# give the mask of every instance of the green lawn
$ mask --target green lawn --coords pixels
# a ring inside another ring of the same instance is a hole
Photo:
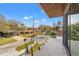
[[[16,51],[20,51],[25,48],[26,48],[28,44],[28,46],[34,43],[30,42],[27,42],[27,43],[21,45],[16,48]]]
[[[17,40],[12,38],[4,38],[0,39],[0,46],[3,45],[14,42],[18,41]]]
[[[30,38],[33,34],[22,34],[21,36],[26,38]]]
[[[27,38],[29,38],[33,36],[33,34],[23,34],[20,36]],[[35,37],[37,35],[41,35],[43,33],[39,32],[34,33]]]
[[[42,32],[35,32],[37,33],[33,33],[36,35],[42,35]]]

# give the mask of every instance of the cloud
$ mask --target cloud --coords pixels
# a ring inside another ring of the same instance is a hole
[[[46,19],[42,19],[42,22],[46,22]]]
[[[27,19],[34,17],[32,16],[25,16],[23,19],[29,20]]]
[[[37,23],[41,22],[38,20],[33,21],[36,23]]]
[[[32,18],[34,16],[29,16],[29,18]]]
[[[22,19],[30,19],[28,18],[30,17],[26,16]]]

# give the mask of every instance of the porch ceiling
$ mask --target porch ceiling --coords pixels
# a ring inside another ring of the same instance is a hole
[[[63,3],[40,3],[41,6],[50,18],[54,17],[63,16],[64,16],[64,14],[68,11],[69,7],[69,4]],[[79,4],[72,4],[71,7],[71,14],[75,14],[79,13]]]
[[[41,6],[45,11],[50,18],[53,17],[63,16],[64,15],[65,7],[66,9],[66,4],[62,4],[54,3],[42,3],[40,4]]]

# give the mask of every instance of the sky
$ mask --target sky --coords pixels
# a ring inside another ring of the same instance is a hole
[[[63,17],[49,18],[47,14],[45,12],[40,6],[39,4],[35,3],[1,3],[0,6],[0,15],[1,15],[5,16],[8,21],[8,19],[11,20],[13,19],[19,22],[21,22],[25,24],[26,26],[30,26],[30,28],[33,24],[33,18],[35,20],[34,23],[35,27],[37,27],[42,24],[44,25],[48,25],[52,26],[53,21],[55,23],[59,21],[62,21],[63,19]]]

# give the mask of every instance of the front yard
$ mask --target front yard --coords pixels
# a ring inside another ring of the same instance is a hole
[[[29,38],[34,34],[22,34],[19,36],[21,36],[25,38]]]
[[[27,38],[29,38],[33,36],[39,35],[43,34],[40,32],[35,32],[37,33],[32,34],[34,33],[30,34],[21,34],[20,36]]]
[[[18,40],[11,38],[1,38],[0,41],[0,46],[10,43],[15,42]]]

